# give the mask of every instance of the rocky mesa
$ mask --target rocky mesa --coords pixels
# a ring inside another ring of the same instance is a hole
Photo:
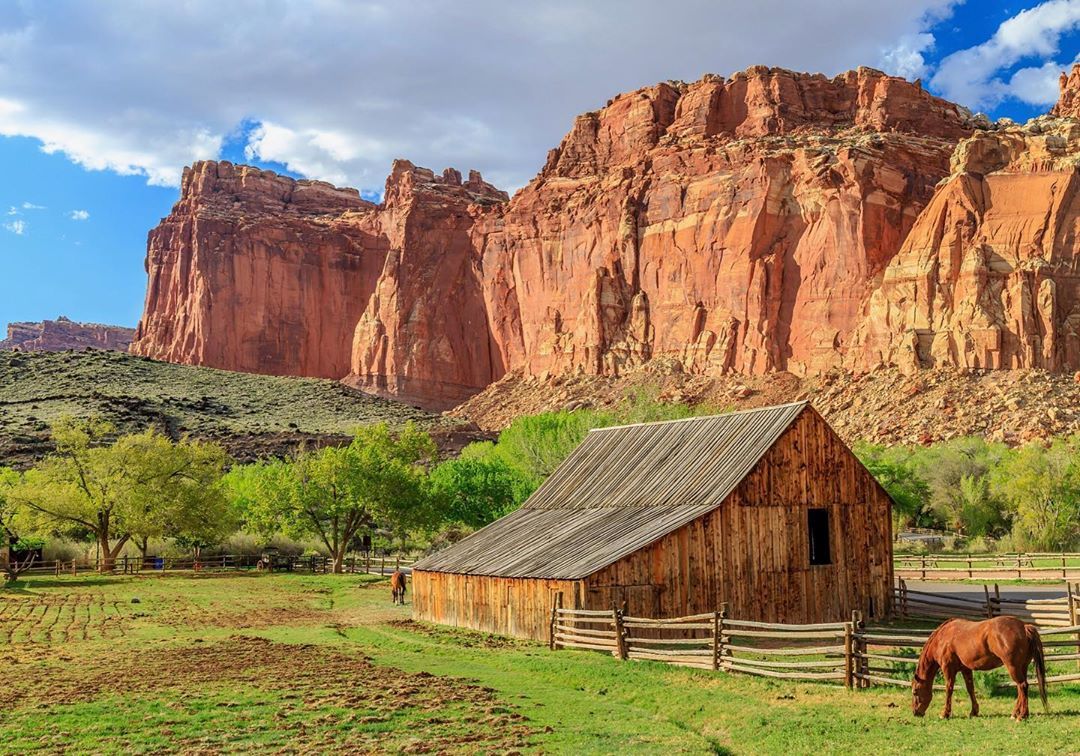
[[[7,325],[7,337],[0,341],[0,350],[39,351],[52,352],[90,348],[126,352],[134,336],[134,329],[126,327],[76,322],[64,316],[60,316],[55,320],[46,320],[38,322],[14,322]]]
[[[504,376],[618,375],[662,356],[690,374],[822,374],[833,369],[1026,368],[1073,371],[1080,367],[1076,170],[1080,155],[1080,67],[1062,78],[1062,98],[1050,115],[1023,125],[990,122],[898,78],[865,67],[833,78],[757,66],[729,77],[707,76],[695,83],[668,82],[619,96],[578,119],[536,177],[510,200],[475,174],[435,173],[403,161],[395,163],[379,206],[362,200],[356,192],[225,163],[199,163],[185,174],[181,201],[148,239],[148,300],[132,351],[164,359],[247,371],[342,378],[360,388],[441,409],[456,404]]]

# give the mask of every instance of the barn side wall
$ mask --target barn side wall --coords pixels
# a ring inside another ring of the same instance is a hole
[[[716,610],[725,601],[733,617],[765,621],[796,622],[838,621],[849,618],[853,609],[879,617],[891,610],[892,584],[891,502],[881,488],[816,411],[809,407],[784,433],[721,507],[586,579],[583,600],[585,608],[606,608],[625,602],[630,613],[640,616],[669,617]],[[807,508],[829,509],[831,565],[810,565]]]
[[[549,636],[549,623],[554,593],[563,592],[563,606],[575,607],[582,588],[573,581],[493,577],[420,571],[415,571],[412,576],[413,618],[420,620],[468,628],[481,631],[547,641]]]

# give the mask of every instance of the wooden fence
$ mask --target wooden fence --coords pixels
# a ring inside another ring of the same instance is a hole
[[[563,608],[557,593],[550,620],[550,648],[600,651],[624,660],[650,660],[681,666],[791,680],[842,681],[848,688],[862,688],[877,684],[910,684],[910,673],[931,630],[867,628],[857,611],[849,622],[798,625],[740,620],[729,617],[725,607],[718,612],[663,619],[630,616],[619,610],[584,610]],[[1047,656],[1047,663],[1080,659],[1080,623],[1058,627],[1040,627],[1046,648],[1059,650]],[[1048,682],[1080,681],[1080,673],[1050,675]]]
[[[1010,579],[1027,580],[1060,580],[1080,579],[1080,553],[1058,552],[990,554],[978,555],[894,555],[894,574],[905,579],[934,580],[1006,580]]]
[[[663,619],[629,616],[617,608],[610,611],[565,609],[556,602],[551,619],[550,648],[567,648],[603,651],[624,660],[652,660],[675,665],[785,679],[853,681],[854,663],[853,638],[859,621],[857,617],[852,622],[803,625],[755,622],[728,618],[726,611]]]
[[[126,574],[159,574],[178,571],[219,571],[264,569],[271,571],[326,573],[332,571],[332,559],[324,556],[290,556],[276,555],[264,562],[259,555],[217,555],[200,557],[117,557],[112,572]],[[420,557],[411,555],[383,555],[366,554],[359,556],[347,557],[342,564],[344,572],[353,574],[362,573],[387,574],[397,568],[409,566]],[[66,561],[56,560],[40,563],[20,571],[20,575],[72,575],[99,571],[100,560]]]
[[[983,596],[978,598],[969,596],[909,589],[906,579],[900,578],[894,590],[894,607],[899,619],[917,618],[942,619],[957,617],[972,619],[982,619],[1005,615],[1015,616],[1026,621],[1044,626],[1057,627],[1074,625],[1080,623],[1080,584],[1066,583],[1063,596],[1050,598],[1014,599],[1001,598],[998,584],[982,586]]]

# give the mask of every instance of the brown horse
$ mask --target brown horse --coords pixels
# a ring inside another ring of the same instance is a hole
[[[399,568],[392,573],[390,579],[390,583],[392,591],[392,599],[394,604],[400,604],[404,605],[405,601],[406,585],[406,575]]]
[[[979,709],[974,690],[972,670],[989,670],[1004,665],[1017,687],[1017,699],[1012,716],[1019,721],[1028,717],[1028,696],[1027,667],[1034,660],[1040,695],[1045,709],[1047,705],[1045,682],[1046,675],[1042,641],[1037,628],[1014,617],[1003,616],[977,622],[958,619],[947,620],[931,634],[920,655],[912,683],[912,711],[917,716],[923,716],[933,697],[933,683],[939,668],[943,673],[946,683],[945,704],[941,717],[948,718],[951,714],[952,696],[957,672],[962,673],[971,702],[971,716],[978,716]]]

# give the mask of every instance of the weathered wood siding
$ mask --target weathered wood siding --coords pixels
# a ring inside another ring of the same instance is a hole
[[[413,615],[415,619],[501,634],[547,641],[553,595],[563,591],[563,605],[569,608],[579,607],[581,588],[579,581],[492,577],[420,571],[415,571],[412,576]]]
[[[607,608],[625,601],[630,614],[651,617],[670,617],[717,610],[721,602],[727,602],[733,617],[766,621],[815,622],[845,620],[855,608],[870,616],[880,616],[891,609],[892,561],[891,502],[881,488],[816,411],[808,407],[784,433],[721,507],[585,579],[584,608]],[[809,565],[808,508],[829,509],[831,565]]]

